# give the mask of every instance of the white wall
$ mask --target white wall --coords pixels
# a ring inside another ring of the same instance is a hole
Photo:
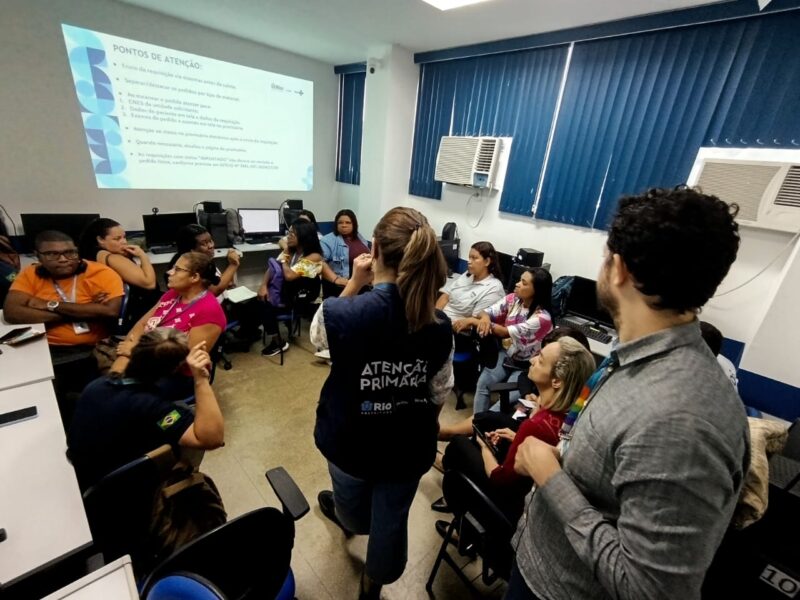
[[[359,216],[369,214],[369,228],[385,211],[396,205],[411,206],[423,212],[438,232],[449,220],[457,223],[461,239],[461,257],[465,259],[470,245],[481,240],[491,241],[499,251],[514,255],[519,247],[530,247],[543,251],[554,277],[571,274],[595,279],[601,264],[606,236],[606,232],[558,224],[499,212],[499,194],[493,193],[479,200],[474,198],[468,203],[472,190],[445,185],[441,201],[411,196],[407,194],[419,69],[413,62],[413,56],[399,47],[383,52],[382,68],[367,77]],[[785,252],[765,273],[742,289],[710,301],[703,311],[702,318],[715,324],[726,337],[747,343],[753,339],[770,306],[773,293],[780,283],[788,252]],[[735,287],[759,272],[785,247],[791,236],[787,234],[742,227],[742,243],[738,257],[726,279],[719,288],[720,293]],[[351,189],[346,192],[351,203],[354,195]],[[386,102],[391,102],[392,110],[387,110]]]
[[[0,199],[19,228],[19,212],[95,212],[118,219],[127,229],[142,229],[141,216],[156,206],[163,212],[189,211],[195,202],[220,199],[225,207],[277,207],[285,198],[300,198],[324,220],[332,218],[337,206],[334,172],[337,98],[337,78],[331,65],[308,59],[125,4],[108,0],[72,0],[63,3],[44,0],[5,0],[3,4],[0,32],[4,54],[0,64],[0,137],[3,141],[3,158],[0,162]],[[101,190],[96,187],[60,26],[63,23],[314,81],[314,189],[310,192],[245,192],[161,190]]]

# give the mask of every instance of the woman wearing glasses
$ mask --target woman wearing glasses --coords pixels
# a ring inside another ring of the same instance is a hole
[[[220,282],[213,262],[207,255],[197,252],[188,252],[180,256],[168,273],[168,283],[169,291],[164,294],[156,305],[141,318],[133,327],[124,341],[120,343],[117,350],[118,358],[111,370],[115,372],[123,372],[127,366],[131,352],[143,334],[159,327],[173,328],[187,333],[189,347],[194,347],[202,341],[207,349],[212,349],[226,326],[226,319],[223,311],[213,294],[209,292],[210,287]],[[191,374],[185,368],[181,373],[185,376],[172,382],[178,386],[177,394],[188,390],[187,396],[191,394]]]

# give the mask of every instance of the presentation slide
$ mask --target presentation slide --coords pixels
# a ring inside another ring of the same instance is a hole
[[[313,182],[313,82],[216,60],[67,25],[62,25],[69,61],[97,185],[101,188],[217,190],[311,190]]]

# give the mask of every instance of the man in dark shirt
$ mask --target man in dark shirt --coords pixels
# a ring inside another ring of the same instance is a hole
[[[703,579],[730,521],[749,461],[747,423],[741,402],[701,337],[696,315],[715,291],[735,259],[739,243],[735,207],[689,188],[652,190],[640,196],[622,198],[609,232],[606,255],[598,281],[598,297],[613,317],[620,340],[599,380],[594,385],[581,414],[571,427],[566,420],[558,449],[531,437],[519,447],[514,469],[533,478],[537,488],[527,499],[527,507],[516,532],[516,563],[506,599],[699,599]]]
[[[103,377],[92,382],[84,391],[78,403],[68,434],[69,455],[76,470],[81,488],[86,489],[115,469],[164,444],[189,448],[212,449],[222,445],[224,425],[220,409],[208,380],[211,363],[203,342],[188,351],[185,334],[174,329],[160,328],[143,335],[133,350],[124,377]],[[155,386],[157,380],[174,372],[185,359],[192,372],[196,405],[195,413],[184,404],[167,397]]]

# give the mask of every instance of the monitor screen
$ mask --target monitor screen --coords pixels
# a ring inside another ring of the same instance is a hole
[[[567,311],[571,313],[613,329],[614,327],[613,319],[607,311],[599,306],[596,288],[596,281],[575,275],[567,303]]]
[[[245,235],[280,235],[281,232],[279,214],[279,209],[238,209],[242,224]]]
[[[143,221],[147,246],[170,245],[176,243],[177,231],[183,227],[190,224],[197,224],[197,218],[194,212],[189,212],[185,213],[163,213],[143,215]]]
[[[20,216],[25,235],[26,251],[33,251],[35,237],[43,231],[54,230],[62,232],[70,236],[77,245],[82,231],[88,223],[100,216],[96,213],[78,214],[35,214],[27,213]]]

